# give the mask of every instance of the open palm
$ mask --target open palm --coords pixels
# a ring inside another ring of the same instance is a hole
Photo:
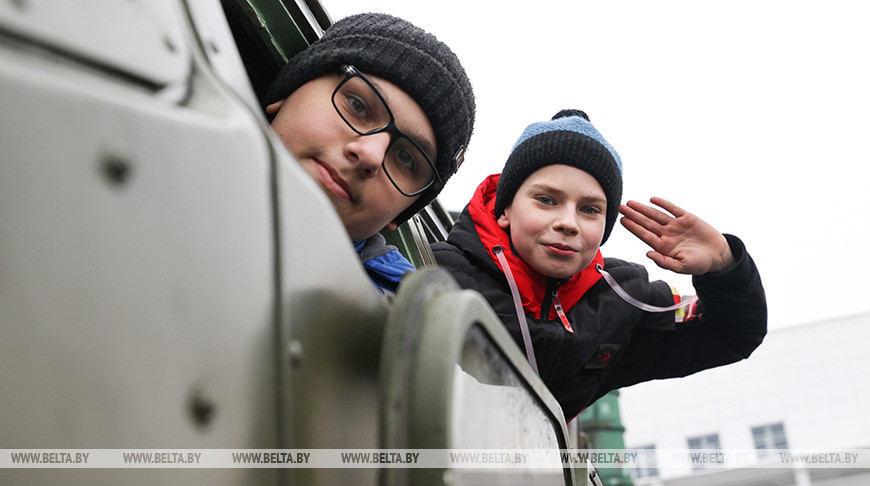
[[[703,220],[668,201],[654,196],[649,202],[667,211],[667,213],[639,202],[630,201],[618,208],[622,215],[621,222],[625,228],[652,248],[646,255],[662,268],[679,273],[697,275],[725,270],[735,263],[727,241],[723,235]]]

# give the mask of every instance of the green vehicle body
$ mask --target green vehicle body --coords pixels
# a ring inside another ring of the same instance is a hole
[[[448,275],[434,266],[428,244],[444,237],[452,221],[437,202],[389,236],[418,268],[391,299],[373,289],[329,203],[269,130],[257,99],[283,61],[322,34],[331,21],[318,2],[266,0],[22,0],[0,3],[0,343],[0,450],[84,449],[564,449],[574,447],[559,407],[484,300],[476,293],[460,290]],[[1,484],[470,484],[586,484],[586,467],[557,465],[551,469],[371,468],[0,468]],[[537,433],[510,432],[515,422]],[[507,392],[509,402],[492,401]]]

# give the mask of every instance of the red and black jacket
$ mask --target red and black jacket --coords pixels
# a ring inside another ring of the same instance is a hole
[[[762,341],[766,333],[767,312],[765,295],[757,268],[740,240],[732,235],[725,235],[737,264],[724,272],[692,277],[699,298],[697,318],[677,324],[674,312],[652,313],[643,311],[622,300],[604,281],[594,267],[599,262],[631,296],[658,307],[674,304],[674,296],[669,285],[661,281],[651,282],[644,266],[598,255],[588,268],[566,280],[549,279],[537,273],[512,251],[508,234],[497,225],[493,209],[498,174],[482,182],[445,242],[433,244],[433,251],[440,266],[452,274],[461,287],[476,290],[484,296],[522,349],[523,341],[508,282],[492,249],[497,245],[503,248],[519,290],[528,323],[540,376],[561,405],[566,418],[572,418],[584,408],[611,390],[653,379],[679,377],[746,358]],[[556,312],[555,300],[560,302],[569,323],[564,323]]]

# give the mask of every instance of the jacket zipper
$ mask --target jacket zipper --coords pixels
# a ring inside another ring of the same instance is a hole
[[[573,329],[566,315],[563,310],[561,303],[558,298],[557,294],[554,290],[553,301],[556,312],[561,321],[564,328],[570,333],[574,333]]]
[[[553,299],[557,294],[558,289],[562,282],[560,280],[552,279],[548,279],[546,289],[542,300],[539,320],[544,321],[549,320],[549,314]]]
[[[557,314],[563,326],[568,332],[573,333],[573,329],[568,319],[558,298],[558,288],[565,281],[554,279],[548,279],[547,288],[545,295],[546,297],[542,303],[540,320],[544,321],[549,320],[549,310],[552,305],[555,309]]]

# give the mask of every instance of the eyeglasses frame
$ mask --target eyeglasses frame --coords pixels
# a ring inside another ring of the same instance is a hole
[[[390,133],[390,142],[385,152],[381,166],[388,178],[397,190],[406,197],[413,197],[424,192],[436,183],[443,186],[443,182],[434,164],[426,152],[414,139],[400,131],[395,124],[395,118],[384,97],[375,86],[365,75],[352,65],[343,65],[342,70],[345,74],[345,78],[339,83],[333,92],[331,99],[333,106],[340,117],[354,132],[361,136],[365,136],[385,132]],[[383,104],[389,116],[389,121],[385,126],[365,132],[360,131],[348,120],[344,117],[335,100],[337,94],[342,86],[354,77],[359,77],[370,87]],[[422,155],[431,168],[433,177],[423,188],[410,193],[404,191],[390,175],[386,167],[386,161],[387,153],[394,143],[401,138],[407,139]]]

